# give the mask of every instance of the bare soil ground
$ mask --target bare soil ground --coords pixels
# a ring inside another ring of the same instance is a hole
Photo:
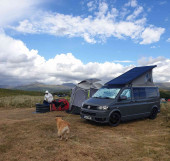
[[[62,112],[51,112],[43,114],[34,114],[35,108],[26,108],[22,109],[0,109],[0,161],[34,161],[38,160],[49,161],[170,161],[170,126],[169,122],[164,115],[160,114],[158,116],[155,120],[144,119],[122,123],[117,127],[111,127],[108,125],[104,125],[93,123],[91,123],[81,119],[79,115],[73,115]],[[55,119],[55,115],[62,115],[63,119],[69,121],[71,125],[71,138],[67,141],[60,141],[57,137],[57,131]]]

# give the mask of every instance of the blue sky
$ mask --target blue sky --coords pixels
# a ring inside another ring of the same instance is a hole
[[[80,0],[37,0],[36,2],[32,0],[15,0],[15,4],[11,6],[12,0],[1,0],[0,5],[0,37],[2,42],[0,46],[0,77],[2,80],[1,84],[22,84],[36,81],[44,83],[59,84],[66,82],[77,82],[82,79],[94,77],[101,78],[103,82],[113,78],[130,69],[135,66],[157,64],[158,66],[154,73],[154,77],[157,82],[165,82],[170,81],[170,76],[162,73],[165,70],[170,70],[170,53],[170,11],[169,13],[170,4],[169,0]],[[2,69],[10,69],[5,74]],[[26,62],[25,66],[23,62]]]

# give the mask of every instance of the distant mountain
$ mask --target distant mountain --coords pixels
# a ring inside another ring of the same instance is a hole
[[[163,83],[155,83],[155,85],[159,87],[161,89],[170,90],[170,82],[165,82]]]
[[[9,89],[14,88],[12,86],[8,85],[0,85],[0,88]]]
[[[72,83],[63,83],[62,85],[67,87],[74,88],[76,85]]]
[[[50,92],[64,91],[68,91],[72,88],[67,86],[61,85],[48,85],[41,83],[36,83],[38,82],[26,85],[18,86],[17,86],[12,89],[15,89],[29,91],[40,91],[45,92],[47,90]]]
[[[37,82],[34,82],[36,83],[32,83],[27,85],[22,85],[14,87],[6,85],[0,85],[0,88],[11,89],[15,89],[29,91],[38,91],[45,92],[47,90],[51,92],[66,91],[68,91],[72,89],[75,85],[76,84],[70,83],[64,83],[61,85],[49,85]],[[169,90],[170,90],[170,82],[166,82],[162,83],[156,83],[154,84],[160,88],[160,89]]]

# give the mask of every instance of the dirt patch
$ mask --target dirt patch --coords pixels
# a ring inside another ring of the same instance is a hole
[[[170,137],[169,122],[167,122],[163,115],[159,114],[156,120],[152,120],[146,119],[142,120],[132,121],[120,124],[118,127],[112,127],[105,125],[91,123],[81,119],[79,115],[73,115],[62,112],[51,112],[43,114],[34,114],[35,108],[24,108],[26,109],[0,110],[0,161],[8,160],[15,161],[21,160],[28,161],[26,160],[63,161],[110,161],[161,161],[170,161]],[[61,116],[71,124],[71,137],[67,142],[61,141],[57,138],[57,131],[55,119],[56,116]]]

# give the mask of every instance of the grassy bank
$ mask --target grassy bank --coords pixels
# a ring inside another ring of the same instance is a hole
[[[16,96],[21,95],[36,96],[42,96],[45,94],[43,92],[29,91],[18,90],[4,89],[0,88],[0,98],[3,97]]]
[[[23,95],[20,95],[16,96],[11,96],[1,97],[0,100],[0,108],[26,108],[35,107],[35,104],[38,103],[42,103],[44,98],[43,96],[35,96]]]
[[[0,106],[1,110],[3,108],[22,108],[31,107],[35,107],[35,104],[38,103],[42,102],[43,100],[43,95],[45,95],[41,92],[29,91],[16,90],[4,89],[0,89]]]
[[[0,106],[1,110],[3,108],[9,109],[7,108],[28,108],[35,107],[35,104],[38,103],[42,103],[44,99],[44,93],[40,92],[30,91],[14,90],[6,89],[0,89]],[[64,97],[68,100],[71,98],[68,96]],[[58,98],[55,94],[54,99],[58,99]],[[63,92],[59,92],[59,94],[63,94]],[[58,92],[54,93],[57,94],[58,94]],[[65,94],[69,94],[68,92]]]

